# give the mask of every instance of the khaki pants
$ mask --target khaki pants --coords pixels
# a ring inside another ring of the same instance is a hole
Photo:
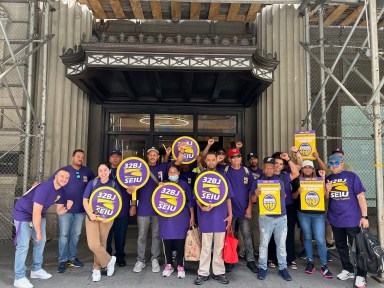
[[[86,216],[86,229],[87,241],[89,248],[94,254],[94,261],[93,268],[99,270],[102,268],[106,267],[112,257],[106,251],[106,244],[109,232],[113,224],[113,220],[107,223],[104,223],[100,221],[90,221]]]
[[[223,250],[224,246],[225,236],[225,232],[218,232],[216,233],[202,233],[202,247],[199,264],[198,275],[205,276],[209,276],[210,274],[211,251],[212,247],[212,241],[213,239],[214,246],[212,264],[212,270],[214,275],[218,275],[225,274],[225,268],[224,261],[222,257]]]

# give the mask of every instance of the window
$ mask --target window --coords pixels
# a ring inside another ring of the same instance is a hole
[[[229,134],[227,133],[236,134],[237,132],[237,117],[234,115],[226,116],[228,115],[199,115],[198,118],[198,129],[199,133],[208,133]]]

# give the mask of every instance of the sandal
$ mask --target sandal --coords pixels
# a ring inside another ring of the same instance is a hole
[[[268,267],[271,268],[275,268],[276,266],[274,262],[272,261],[268,261]]]
[[[292,261],[292,262],[288,264],[289,268],[294,269],[292,270],[297,270],[298,266],[297,268],[297,263],[294,261]]]

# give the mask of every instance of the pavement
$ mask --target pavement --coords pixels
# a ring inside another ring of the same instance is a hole
[[[91,275],[93,255],[88,248],[84,235],[79,243],[78,256],[86,265],[82,268],[68,268],[63,274],[57,273],[57,249],[58,245],[56,240],[52,240],[46,243],[44,255],[44,269],[54,276],[50,279],[46,280],[32,279],[31,281],[34,287],[48,288],[71,287],[81,288],[92,287],[138,287],[142,288],[163,287],[197,287],[194,283],[198,267],[198,262],[185,262],[186,278],[182,279],[177,279],[177,271],[169,277],[162,277],[161,273],[152,273],[149,259],[147,265],[141,273],[134,273],[132,269],[136,261],[136,249],[137,227],[131,226],[128,231],[126,246],[126,256],[127,266],[122,268],[116,266],[115,273],[112,277],[107,277],[105,271],[102,275],[101,281],[97,283],[92,282]],[[315,257],[316,272],[312,275],[305,274],[304,269],[307,261],[297,258],[298,270],[288,269],[294,281],[288,282],[284,281],[278,274],[278,268],[269,269],[269,275],[265,281],[257,280],[257,275],[251,272],[246,266],[246,261],[242,259],[236,264],[234,269],[227,276],[231,282],[224,287],[240,287],[291,288],[340,287],[353,287],[353,280],[342,281],[335,279],[325,279],[319,272],[320,266],[319,259]],[[12,243],[0,244],[0,288],[12,287],[14,279],[13,267],[14,263],[14,247]],[[342,271],[336,250],[329,250],[334,262],[329,262],[329,267],[335,276]],[[204,287],[223,287],[220,283],[211,278],[201,286]],[[367,287],[384,287],[373,279],[369,278]],[[150,253],[150,238],[147,243],[148,248],[147,252],[148,260]],[[31,254],[27,259],[27,268],[31,261]],[[160,259],[160,264],[164,264],[164,255]],[[316,247],[313,252],[316,253]]]

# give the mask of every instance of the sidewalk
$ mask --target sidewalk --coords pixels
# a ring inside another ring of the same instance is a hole
[[[192,287],[197,287],[194,283],[196,276],[198,266],[198,262],[188,262],[185,264],[186,272],[186,278],[178,280],[176,271],[168,278],[162,278],[161,273],[152,273],[150,262],[146,262],[147,266],[141,273],[134,273],[132,269],[136,261],[136,243],[137,227],[131,227],[128,232],[126,251],[127,266],[122,268],[116,266],[115,274],[111,277],[107,277],[103,272],[101,281],[97,283],[92,282],[91,275],[93,256],[88,247],[84,236],[79,244],[79,259],[85,262],[85,267],[81,268],[68,268],[65,273],[61,274],[57,273],[57,241],[50,241],[46,244],[45,253],[44,267],[49,273],[53,274],[53,278],[46,280],[31,280],[34,287],[53,288],[65,287],[70,288],[74,287],[78,288],[93,287],[138,287],[142,288],[151,287],[181,287],[185,288]],[[257,279],[257,275],[252,273],[246,266],[246,262],[242,260],[236,265],[232,272],[226,274],[231,282],[223,287],[254,287],[277,288],[290,287],[294,288],[337,287],[351,288],[353,284],[353,280],[341,281],[336,279],[336,275],[342,271],[336,250],[329,250],[334,260],[328,264],[335,277],[332,279],[325,279],[320,273],[319,259],[315,257],[316,272],[312,275],[305,274],[304,269],[306,264],[305,260],[297,259],[298,270],[289,270],[293,279],[291,282],[286,282],[277,274],[278,268],[269,269],[270,274],[264,282]],[[0,245],[0,288],[12,287],[14,279],[13,264],[14,266],[14,248],[12,243],[4,245]],[[211,278],[201,287],[222,287],[224,286]],[[383,288],[384,286],[369,278],[367,287]],[[160,264],[164,264],[164,255],[160,260]],[[27,263],[30,263],[31,257],[30,254],[27,259]],[[147,256],[151,252],[147,250]],[[316,247],[313,252],[316,253]]]

